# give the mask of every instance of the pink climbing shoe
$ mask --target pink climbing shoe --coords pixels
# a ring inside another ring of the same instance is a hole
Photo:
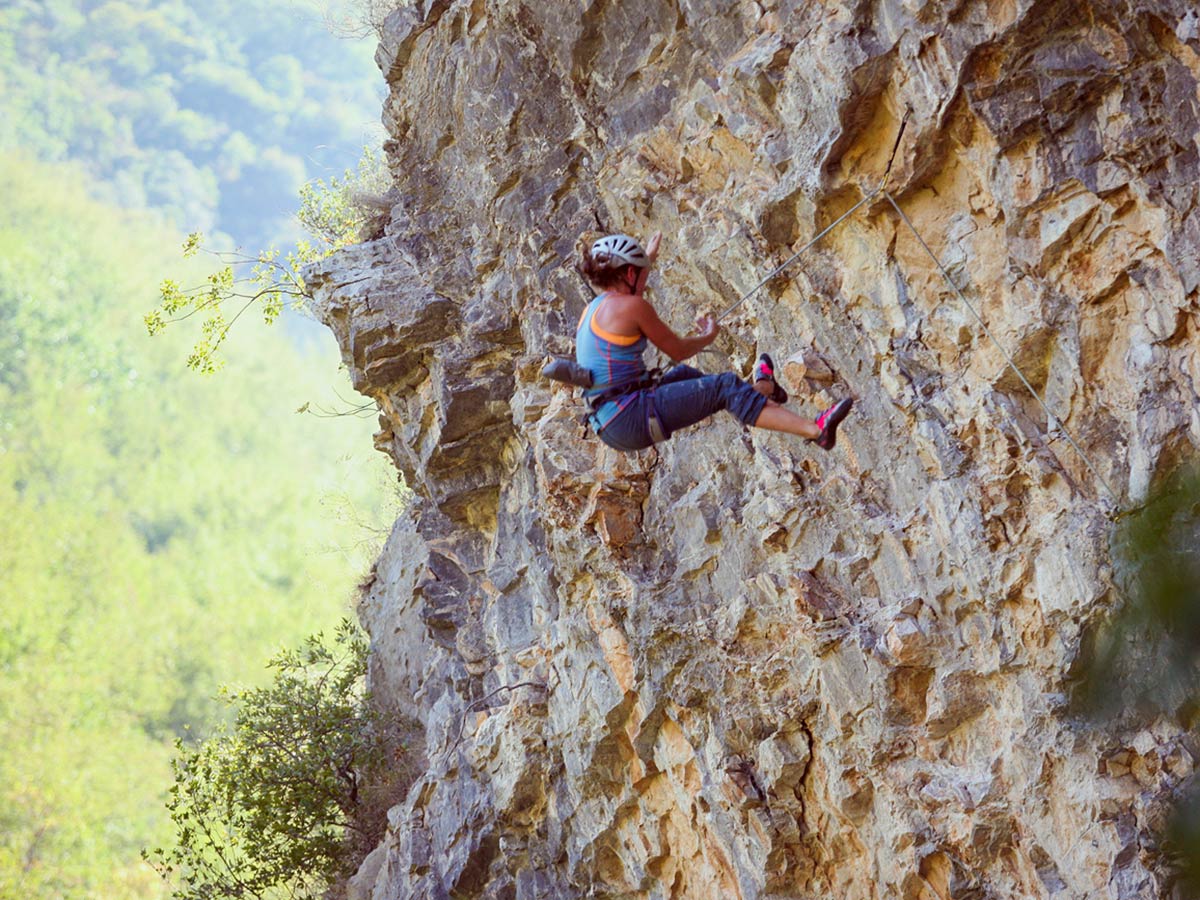
[[[812,439],[818,446],[825,450],[832,450],[836,443],[836,433],[838,425],[846,418],[853,405],[853,399],[845,398],[829,408],[816,418],[815,422],[821,430],[818,436]]]
[[[768,381],[772,387],[772,392],[767,398],[779,404],[787,403],[788,395],[785,389],[775,379],[773,362],[768,354],[762,353],[754,367],[753,379],[756,384],[761,381]]]

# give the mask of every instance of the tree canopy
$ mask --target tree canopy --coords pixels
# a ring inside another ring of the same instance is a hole
[[[340,620],[400,499],[394,473],[371,448],[371,411],[337,396],[331,384],[344,384],[331,338],[297,327],[267,329],[260,317],[246,318],[223,349],[232,364],[219,379],[198,379],[183,366],[194,336],[172,331],[152,342],[142,322],[166,276],[203,284],[212,266],[179,259],[185,231],[206,229],[219,247],[244,246],[250,253],[300,236],[295,218],[301,187],[354,166],[376,127],[382,83],[372,61],[372,41],[341,41],[324,27],[318,0],[258,0],[251,10],[231,0],[7,0],[0,10],[0,350],[0,767],[0,898],[162,897],[169,888],[141,858],[141,849],[170,842],[166,797],[176,739],[193,748],[233,713],[215,697],[221,684],[262,684],[267,659]],[[295,414],[305,409],[353,414],[332,418]]]
[[[340,619],[368,562],[373,533],[335,513],[381,527],[393,519],[398,498],[394,477],[371,447],[372,421],[295,414],[306,403],[329,408],[342,404],[329,390],[337,365],[332,339],[322,350],[298,351],[283,331],[249,320],[228,341],[229,368],[219,379],[198,379],[183,369],[183,334],[147,339],[140,318],[163,270],[180,266],[176,243],[163,247],[163,222],[152,214],[116,209],[88,198],[83,175],[9,156],[0,164],[0,393],[0,669],[0,897],[159,896],[163,885],[138,856],[143,847],[166,841],[163,804],[173,740],[195,741],[222,709],[213,699],[221,683],[262,681],[267,658]]]
[[[321,23],[330,12],[313,0],[256,0],[252,11],[235,0],[13,0],[0,6],[0,115],[7,125],[0,133],[0,150],[23,149],[46,161],[75,160],[91,177],[91,189],[126,208],[149,207],[164,211],[178,230],[226,234],[249,251],[286,242],[300,234],[293,221],[297,192],[307,180],[342,172],[377,132],[382,81],[372,61],[372,42],[341,40]]]

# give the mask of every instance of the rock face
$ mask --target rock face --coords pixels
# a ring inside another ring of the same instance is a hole
[[[1200,283],[1200,16],[1191,0],[1008,0],[836,2],[697,0],[548,4],[517,0],[421,0],[391,15],[377,58],[391,88],[384,115],[398,195],[384,238],[342,252],[308,272],[320,313],[339,339],[356,388],[380,404],[379,447],[392,455],[419,499],[394,529],[359,612],[372,637],[372,687],[425,724],[429,762],[354,891],[375,898],[1142,898],[1172,895],[1157,841],[1168,793],[1191,773],[1195,745],[1173,720],[1102,731],[1067,715],[1065,694],[1086,628],[1115,603],[1106,482],[1128,506],[1200,442],[1197,296]],[[887,188],[1054,414],[1050,422],[883,195],[877,195],[733,315],[702,367],[746,373],[760,351],[775,354],[798,409],[810,415],[847,393],[858,400],[835,451],[740,426],[724,413],[641,455],[610,452],[581,426],[578,396],[537,376],[547,353],[567,352],[588,294],[569,264],[582,232],[665,233],[651,298],[679,332],[702,310],[720,309],[879,184],[907,114]]]

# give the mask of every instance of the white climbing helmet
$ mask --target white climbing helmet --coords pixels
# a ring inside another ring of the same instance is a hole
[[[604,264],[614,260],[621,264],[630,264],[643,269],[651,264],[649,258],[640,244],[634,239],[625,235],[608,235],[594,242],[591,249],[591,256],[597,263]]]

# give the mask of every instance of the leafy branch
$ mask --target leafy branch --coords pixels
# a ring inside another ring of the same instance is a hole
[[[201,232],[190,233],[182,247],[184,259],[202,252],[214,258],[220,267],[201,284],[183,288],[175,279],[165,279],[159,287],[159,305],[144,315],[144,321],[150,336],[160,333],[168,326],[200,315],[203,319],[199,335],[187,360],[188,367],[203,374],[213,374],[224,364],[218,352],[237,320],[256,304],[266,324],[274,323],[285,307],[303,312],[311,296],[301,273],[304,266],[380,231],[388,211],[387,194],[391,178],[380,155],[367,148],[355,171],[347,170],[342,178],[317,179],[301,187],[298,220],[317,242],[299,241],[293,250],[283,255],[275,247],[253,255],[237,251],[213,250],[204,246]]]
[[[158,334],[169,325],[199,315],[205,316],[201,333],[187,360],[188,367],[204,374],[212,374],[222,366],[217,351],[238,319],[252,306],[258,304],[266,324],[272,324],[283,310],[285,303],[295,309],[303,309],[310,296],[301,273],[303,265],[321,258],[321,254],[305,241],[281,259],[279,251],[272,249],[252,256],[236,251],[215,251],[202,247],[203,236],[197,232],[189,235],[183,246],[183,257],[189,258],[202,251],[221,262],[221,268],[209,276],[204,284],[183,289],[174,279],[164,280],[160,286],[160,305],[146,314],[144,319],[149,335]],[[227,317],[227,310],[232,305],[236,310]]]

